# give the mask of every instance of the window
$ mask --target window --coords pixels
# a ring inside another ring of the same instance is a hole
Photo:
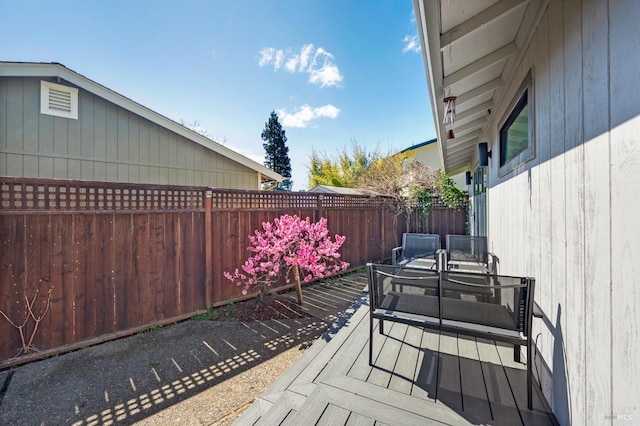
[[[533,98],[533,88],[531,75],[531,71],[519,89],[515,94],[513,102],[508,110],[508,116],[504,120],[499,132],[500,148],[500,175],[504,175],[519,165],[528,161],[534,158],[534,147]]]
[[[527,148],[529,144],[529,118],[528,95],[527,91],[525,91],[500,132],[500,165],[502,166],[512,159]]]
[[[41,113],[65,118],[78,119],[78,89],[71,87],[45,81],[41,81]]]

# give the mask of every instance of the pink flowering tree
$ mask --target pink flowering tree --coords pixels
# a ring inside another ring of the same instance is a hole
[[[341,260],[339,250],[347,237],[336,234],[332,242],[325,218],[321,218],[318,222],[312,223],[309,218],[302,220],[298,216],[284,215],[272,222],[263,222],[261,231],[257,230],[249,238],[251,244],[247,249],[254,254],[245,261],[240,271],[237,267],[233,273],[225,271],[224,275],[237,286],[242,287],[244,296],[253,288],[259,288],[256,309],[260,308],[268,287],[284,274],[287,283],[291,283],[291,277],[295,280],[299,303],[302,304],[301,279],[306,282],[331,275],[346,269],[350,264]]]

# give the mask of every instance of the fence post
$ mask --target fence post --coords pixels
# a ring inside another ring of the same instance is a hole
[[[380,253],[380,257],[379,255],[380,262],[384,262],[385,258],[385,248],[386,234],[385,225],[386,221],[385,214],[385,207],[383,203],[379,201],[378,203],[379,207],[380,227],[382,238],[380,238],[380,247],[379,245]]]
[[[211,294],[213,285],[212,280],[213,273],[212,258],[212,201],[213,191],[211,188],[207,188],[205,192],[205,290],[205,301],[207,310],[212,306],[212,299]]]

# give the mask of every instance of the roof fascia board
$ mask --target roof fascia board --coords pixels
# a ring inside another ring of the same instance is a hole
[[[442,79],[437,78],[437,72],[441,72],[442,68],[441,57],[439,45],[440,41],[440,1],[422,0],[413,0],[414,12],[418,33],[420,40],[423,59],[433,118],[437,137],[435,138],[441,141],[445,140],[444,128],[441,124],[443,120],[443,108],[437,101],[436,95],[443,93]],[[443,164],[445,172],[447,172],[446,153],[445,143],[441,143],[439,151],[441,163]]]
[[[0,76],[43,77],[58,77],[67,81],[138,115],[156,124],[166,128],[208,149],[233,160],[271,179],[280,182],[284,180],[282,176],[252,160],[179,124],[172,120],[83,76],[59,64],[29,63],[12,64],[0,63]]]

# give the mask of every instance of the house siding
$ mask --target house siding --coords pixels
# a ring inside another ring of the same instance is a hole
[[[640,3],[633,1],[568,1],[551,1],[514,75],[496,107],[486,135],[494,153],[499,153],[499,124],[518,88],[529,72],[533,70],[535,157],[502,177],[498,172],[499,155],[493,155],[489,166],[488,229],[491,250],[500,257],[501,273],[536,277],[536,299],[547,318],[533,322],[537,346],[548,369],[541,368],[540,379],[545,394],[561,424],[615,424],[617,416],[629,415],[635,420],[640,417],[637,401],[640,394],[640,303],[638,247],[640,230],[635,219],[640,208],[640,195],[632,178],[640,172],[640,85],[636,76],[640,65],[640,30],[637,24],[640,13]]]
[[[40,78],[2,77],[0,81],[0,175],[20,177],[55,178],[123,182],[189,185],[198,185],[236,189],[259,189],[259,178],[257,172],[113,104],[83,89],[79,89],[79,118],[75,120],[40,114]]]

